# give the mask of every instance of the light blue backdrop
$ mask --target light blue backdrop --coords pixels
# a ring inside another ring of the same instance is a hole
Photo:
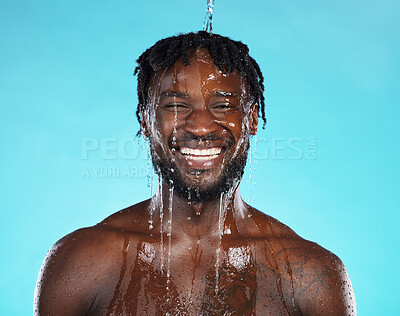
[[[251,181],[243,180],[242,193],[260,209],[284,222],[305,238],[315,241],[340,256],[347,267],[354,286],[360,315],[394,315],[400,310],[398,261],[399,183],[399,55],[400,7],[398,0],[239,1],[216,0],[214,31],[247,43],[265,75],[268,125],[257,137],[257,155],[252,154]],[[138,128],[134,114],[136,103],[136,82],[132,75],[135,58],[159,38],[183,32],[199,30],[202,26],[207,1],[166,0],[134,1],[75,0],[65,1],[1,1],[0,5],[1,207],[0,233],[1,237],[1,315],[31,315],[34,286],[44,256],[53,243],[66,234],[78,228],[95,224],[111,213],[149,197],[146,153],[139,154],[140,146],[132,140]]]

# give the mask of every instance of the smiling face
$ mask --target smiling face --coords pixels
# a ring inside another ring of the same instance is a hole
[[[250,134],[255,134],[258,122],[256,105],[251,103],[246,82],[238,73],[223,73],[215,65],[207,50],[199,48],[189,53],[189,66],[185,66],[180,59],[171,67],[164,71],[159,71],[153,76],[150,94],[151,103],[149,113],[143,113],[145,134],[150,138],[153,163],[167,182],[173,183],[177,193],[186,197],[190,194],[193,200],[208,200],[214,198],[234,185],[241,179],[246,160]]]

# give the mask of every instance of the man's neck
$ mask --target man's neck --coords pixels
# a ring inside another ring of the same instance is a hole
[[[155,210],[163,219],[164,224],[163,229],[167,232],[169,228],[168,220],[171,220],[174,235],[178,234],[182,236],[186,235],[190,237],[218,236],[224,228],[225,220],[230,217],[234,221],[238,220],[242,221],[247,217],[248,209],[247,205],[244,203],[240,194],[239,186],[231,193],[222,193],[220,197],[209,201],[194,202],[186,198],[180,196],[173,192],[170,187],[163,183],[162,187],[153,199],[152,203],[155,203]]]

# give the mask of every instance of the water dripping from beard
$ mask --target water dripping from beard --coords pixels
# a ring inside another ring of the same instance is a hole
[[[220,198],[221,194],[226,193],[233,187],[235,187],[242,178],[244,173],[244,169],[247,161],[247,157],[249,146],[249,142],[248,138],[243,148],[243,152],[237,155],[227,162],[225,167],[223,170],[219,180],[211,186],[204,189],[199,188],[196,184],[188,184],[184,179],[178,168],[176,167],[175,162],[161,160],[152,150],[152,158],[155,168],[166,182],[166,183],[173,182],[174,184],[174,192],[179,196],[186,199],[190,198],[193,203],[204,201],[208,201]],[[229,140],[228,148],[234,145],[234,140]],[[193,170],[193,172],[201,174],[202,170]]]

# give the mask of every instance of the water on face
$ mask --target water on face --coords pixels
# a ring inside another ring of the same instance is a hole
[[[252,101],[248,100],[247,89],[245,80],[242,75],[240,78],[241,89],[240,96],[240,105],[243,110],[243,114],[241,126],[241,134],[239,139],[236,145],[235,151],[231,159],[236,158],[239,154],[249,142],[250,132],[250,126],[249,128],[250,119],[249,119],[251,107],[251,102]]]
[[[151,85],[149,89],[149,95],[151,96],[150,100],[150,104],[146,105],[143,114],[143,118],[146,125],[148,129],[149,134],[151,135],[150,142],[150,150],[156,145],[158,145],[162,148],[162,152],[167,152],[167,148],[166,148],[164,143],[161,141],[162,137],[160,130],[157,127],[157,122],[156,115],[160,100],[161,81],[165,75],[167,68],[161,74],[155,85]],[[160,159],[160,158],[157,152],[153,150],[151,153],[153,156],[154,154],[156,158]]]

